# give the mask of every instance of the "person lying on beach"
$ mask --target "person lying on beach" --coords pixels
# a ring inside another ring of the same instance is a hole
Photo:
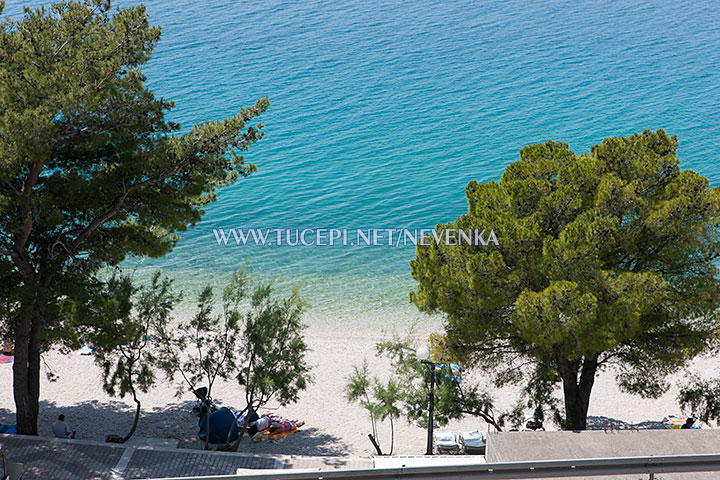
[[[270,434],[276,434],[295,430],[299,427],[304,425],[303,421],[296,420],[292,421],[284,421],[275,422],[271,423],[268,429]]]
[[[297,429],[299,427],[304,425],[304,422],[299,420],[291,421],[287,421],[277,416],[264,414],[257,419],[256,421],[252,422],[248,425],[248,429],[250,436],[254,436],[257,432],[261,432],[268,429],[270,434],[280,433]]]
[[[257,432],[266,430],[270,426],[272,422],[270,416],[265,413],[256,420],[248,424],[248,432],[250,436],[254,436]]]

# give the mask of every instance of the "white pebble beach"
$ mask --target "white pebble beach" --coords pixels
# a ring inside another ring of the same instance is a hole
[[[351,404],[345,399],[344,388],[354,365],[360,365],[366,358],[373,373],[381,377],[388,376],[388,359],[375,357],[375,343],[391,336],[382,334],[373,321],[334,327],[323,321],[309,323],[306,339],[310,347],[309,362],[313,367],[314,382],[301,394],[297,403],[282,407],[271,402],[268,407],[285,418],[302,420],[306,423],[299,432],[277,441],[254,442],[245,438],[238,451],[259,453],[297,455],[371,457],[375,452],[368,438],[370,424],[366,412],[357,404]],[[131,398],[119,399],[110,397],[102,390],[101,373],[91,356],[65,355],[58,352],[50,352],[44,355],[45,362],[57,376],[57,381],[50,381],[42,375],[39,429],[40,436],[51,436],[51,425],[61,412],[77,434],[78,439],[104,441],[106,434],[125,434],[132,424],[134,405]],[[179,398],[175,397],[176,387],[161,377],[158,385],[146,394],[141,394],[142,416],[136,433],[137,437],[166,438],[178,440],[178,446],[185,448],[203,448],[203,443],[197,439],[197,416],[191,412],[196,400],[188,390]],[[606,417],[626,426],[647,423],[656,426],[666,415],[681,414],[677,401],[678,388],[683,377],[672,377],[672,389],[657,399],[646,399],[618,391],[612,372],[603,372],[597,377],[592,395],[590,410],[591,424],[600,425]],[[395,426],[395,454],[409,455],[425,453],[426,430],[399,418]],[[0,383],[3,387],[0,397],[0,423],[15,424],[11,364],[0,365]],[[214,386],[213,396],[218,405],[241,409],[244,405],[244,396],[240,387],[233,383],[221,381]],[[517,399],[519,388],[490,389],[499,410],[511,409]],[[488,431],[488,425],[477,419],[469,417],[439,428],[440,431],[474,430]],[[694,362],[692,370],[699,374],[716,370],[717,360],[700,358]],[[389,450],[390,425],[386,422],[380,425],[379,440],[386,454]],[[422,334],[416,335],[419,344],[426,333],[441,329],[440,323],[429,321],[423,325]],[[547,429],[557,429],[548,423]]]

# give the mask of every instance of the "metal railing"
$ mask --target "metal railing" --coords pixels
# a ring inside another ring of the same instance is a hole
[[[339,479],[364,480],[381,480],[402,478],[410,480],[441,479],[454,480],[487,479],[525,479],[581,476],[648,475],[651,480],[655,474],[720,471],[720,454],[700,454],[696,455],[678,455],[589,459],[531,461],[449,466],[427,466],[369,469],[308,471],[272,470],[266,473],[235,475],[219,475],[167,478],[162,480],[326,480]]]

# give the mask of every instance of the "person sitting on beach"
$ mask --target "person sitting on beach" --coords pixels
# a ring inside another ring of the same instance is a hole
[[[691,418],[687,418],[686,422],[681,426],[681,429],[691,429],[694,424],[694,419],[690,417]]]
[[[62,438],[71,439],[75,437],[75,431],[71,431],[69,425],[65,420],[65,416],[62,414],[60,414],[57,421],[53,423],[52,428],[53,433],[56,438]]]

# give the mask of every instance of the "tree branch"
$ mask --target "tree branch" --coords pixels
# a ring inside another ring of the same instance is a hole
[[[20,191],[9,181],[6,180],[4,183],[8,186],[11,191],[18,197],[21,197],[22,195]]]
[[[76,252],[83,242],[101,225],[117,214],[121,209],[130,192],[126,190],[114,203],[112,207],[102,215],[93,219],[93,220],[72,243],[70,247],[70,252]]]
[[[33,215],[31,201],[32,190],[39,180],[39,176],[44,166],[44,161],[34,161],[21,190],[22,203],[21,201],[21,216],[24,216],[21,232],[20,236],[15,239],[15,250],[20,256],[26,247],[27,243],[32,231],[33,223]]]
[[[87,22],[101,5],[99,2],[86,16],[81,23],[83,30],[87,26]],[[68,45],[72,38],[72,34],[63,44],[59,46],[53,54],[53,58],[55,57]]]

